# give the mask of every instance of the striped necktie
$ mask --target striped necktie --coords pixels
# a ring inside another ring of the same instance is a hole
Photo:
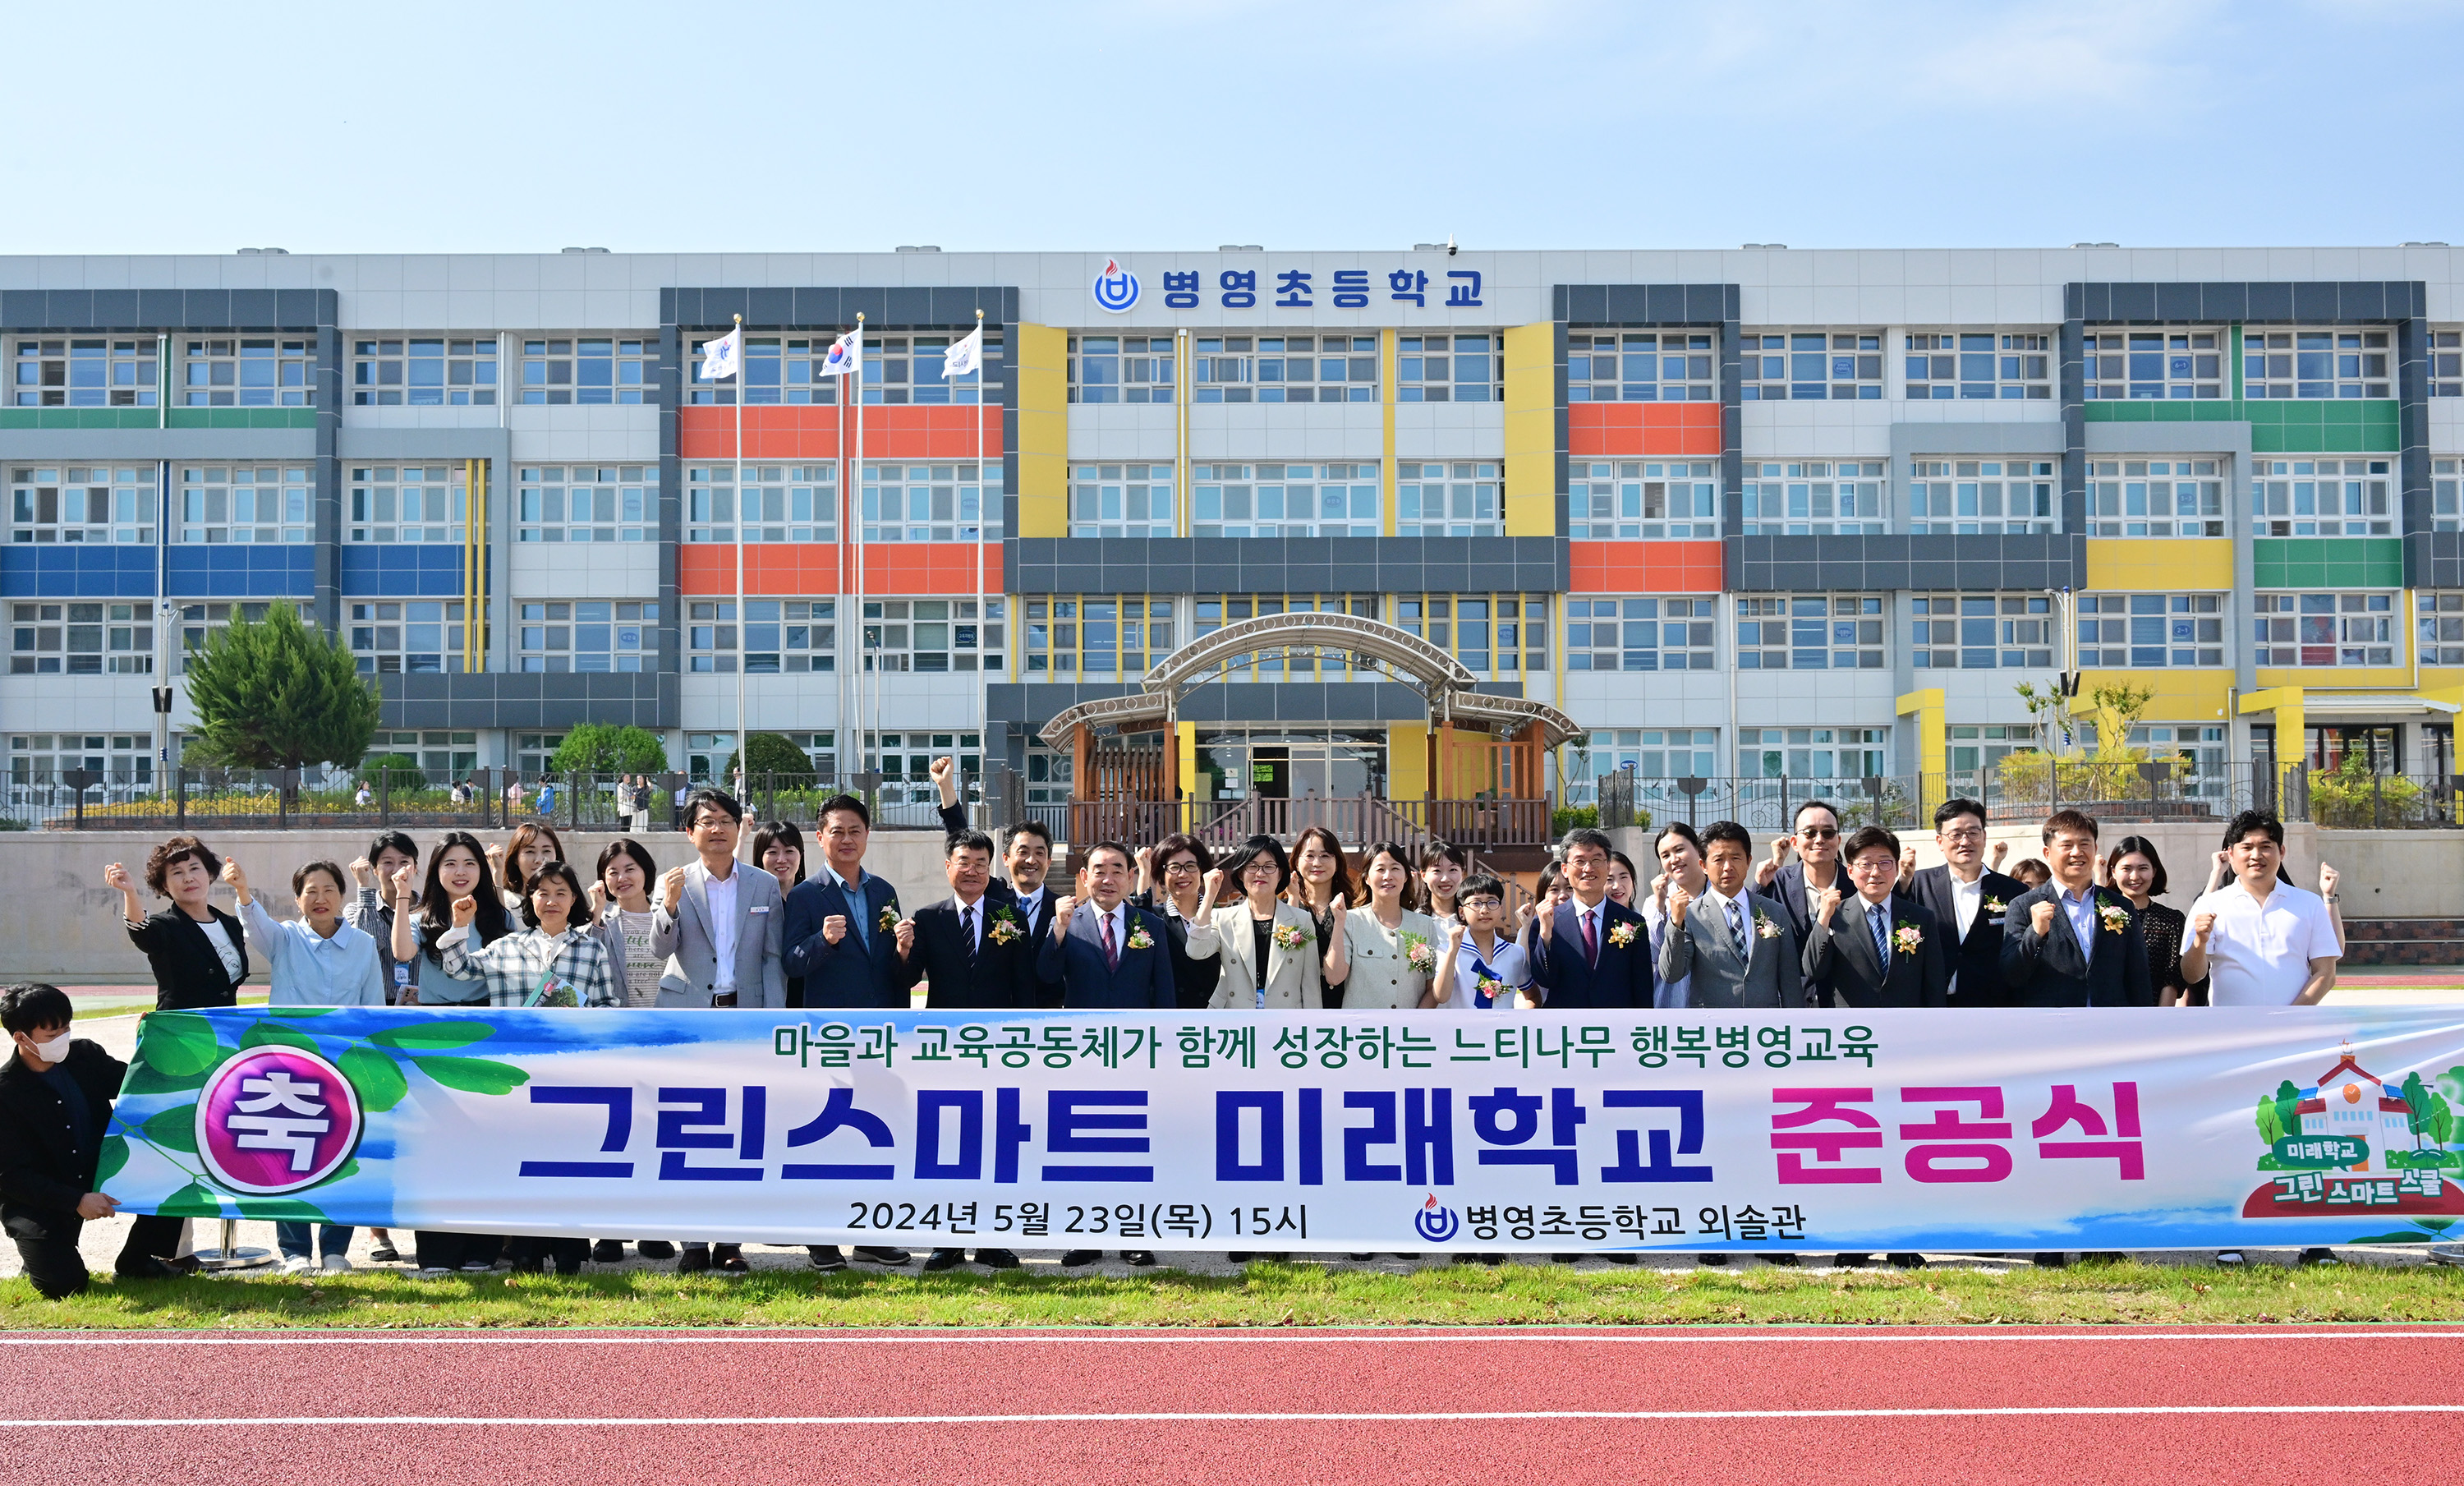
[[[1727,914],[1733,943],[1740,963],[1749,960],[1749,941],[1741,906],[1735,898],[1729,898],[1727,905]]]
[[[1109,967],[1117,970],[1119,956],[1111,916],[1108,913],[1100,915],[1101,938]]]
[[[978,906],[970,904],[961,910],[961,931],[966,946],[967,960],[971,967],[976,965],[979,954],[979,946],[975,918]]]
[[[1882,907],[1877,905],[1869,908],[1867,916],[1871,934],[1877,951],[1878,961],[1885,972],[1889,970],[1891,958],[1885,922],[1885,914]]]

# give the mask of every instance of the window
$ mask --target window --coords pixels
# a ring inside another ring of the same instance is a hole
[[[1881,534],[1887,529],[1883,501],[1885,461],[1849,461],[1748,464],[1742,489],[1745,535],[1827,535]]]
[[[1069,342],[1069,401],[1092,404],[1114,403],[1170,403],[1173,399],[1175,352],[1172,336],[1075,336]]]
[[[1999,725],[1953,725],[1947,728],[1947,765],[1952,775],[1971,775],[1981,768],[1991,769],[2013,753],[2038,750],[2041,745],[2038,730],[2033,725],[2009,724]],[[1966,780],[1954,780],[1948,787],[1957,790],[1974,787],[1982,797],[1983,784],[1970,785]]]
[[[516,739],[516,767],[523,776],[537,776],[547,772],[549,762],[564,741],[563,734],[518,734]]]
[[[2391,395],[2389,334],[2387,330],[2314,328],[2284,331],[2245,331],[2243,342],[2244,390],[2247,398],[2385,398]]]
[[[1879,400],[1882,394],[1882,339],[1880,333],[1796,331],[1749,334],[1743,338],[1740,396],[1744,400]]]
[[[977,404],[980,399],[979,383],[985,373],[972,373],[954,382],[945,381],[942,371],[946,350],[959,336],[945,334],[869,336],[864,343],[863,394],[866,405],[930,405]],[[998,367],[1003,347],[1001,336],[987,328],[981,361],[987,372]],[[759,402],[759,382],[754,379],[748,400]],[[819,342],[816,347],[825,354],[828,342]],[[748,378],[753,377],[748,358]]]
[[[1086,675],[1099,677],[1138,676],[1176,647],[1172,602],[1138,595],[1024,600],[1023,647],[1025,668],[1031,676]]]
[[[352,467],[351,472],[349,542],[459,543],[465,539],[468,503],[467,468],[461,463],[448,465]]]
[[[2432,461],[2432,529],[2439,531],[2455,531],[2459,529],[2459,475],[2464,475],[2464,461],[2453,458],[2440,458]]]
[[[1888,731],[1884,728],[1792,727],[1788,728],[1744,728],[1739,731],[1738,774],[1746,778],[1854,779],[1880,776],[1883,771],[1882,758]]]
[[[253,622],[263,621],[274,602],[291,602],[302,620],[313,628],[316,624],[312,603],[285,600],[279,601],[180,601],[180,669],[185,673],[187,654],[204,650],[236,616]]]
[[[1192,396],[1197,403],[1294,403],[1374,402],[1377,400],[1378,339],[1375,335],[1201,337],[1196,338]]]
[[[2464,333],[2450,330],[2431,332],[2428,371],[2432,380],[2429,383],[2429,395],[2434,397],[2464,397]]]
[[[22,339],[15,341],[11,404],[20,407],[154,407],[158,405],[158,342],[150,337],[140,339]]]
[[[1452,653],[1469,671],[1507,676],[1550,670],[1547,601],[1540,595],[1495,594],[1440,595],[1411,595],[1397,600],[1397,626]]]
[[[929,771],[933,760],[942,757],[953,757],[962,787],[975,786],[964,797],[979,799],[982,764],[981,735],[975,732],[865,733],[866,767],[881,774],[881,801],[887,805],[937,805],[939,796]]]
[[[180,542],[214,543],[303,543],[309,541],[308,515],[311,475],[307,466],[261,467],[183,467],[180,472]]]
[[[864,540],[870,542],[972,542],[1000,540],[998,513],[987,522],[983,518],[984,494],[977,463],[866,465],[863,494]],[[997,507],[1001,496],[996,488],[992,499]]]
[[[2354,536],[2393,534],[2392,461],[2384,457],[2362,459],[2307,458],[2253,460],[2253,534],[2258,536]]]
[[[1716,670],[1714,643],[1717,600],[1709,597],[1645,597],[1571,598],[1567,601],[1567,670],[1574,672]]]
[[[1086,464],[1071,467],[1071,532],[1072,536],[1127,537],[1169,537],[1175,534],[1172,464]]]
[[[11,467],[11,542],[17,543],[153,543],[157,475],[151,466],[111,467]]]
[[[836,672],[836,600],[747,599],[747,620],[741,632],[744,669],[749,674],[798,674]],[[733,600],[696,600],[686,604],[685,665],[690,672],[733,674],[738,666],[739,637],[736,606]]]
[[[468,731],[380,731],[374,734],[363,759],[371,759],[385,755],[407,754],[418,759],[423,769],[431,781],[458,780],[468,778],[477,767],[476,733]]]
[[[2090,460],[2086,492],[2090,535],[2101,537],[2221,537],[2225,535],[2225,460],[2211,457],[2189,459]]]
[[[1026,803],[1031,806],[1064,806],[1073,798],[1074,758],[1072,754],[1059,751],[1030,735],[1026,749]]]
[[[748,517],[745,542],[834,542],[838,540],[838,466],[832,463],[807,466],[746,465]],[[685,504],[687,543],[728,543],[736,540],[735,465],[689,466]],[[655,467],[645,466],[644,510],[653,510]],[[645,524],[643,540],[656,540],[656,524]]]
[[[1737,665],[1739,669],[1880,670],[1885,663],[1882,601],[1878,595],[1736,598]]]
[[[979,623],[977,599],[877,599],[865,601],[863,641],[866,671],[937,673],[970,672],[1001,670],[1003,599],[988,598],[983,601],[983,620]],[[1090,646],[1099,638],[1091,622],[1088,638]],[[1124,627],[1124,639],[1134,645],[1136,639]],[[1125,666],[1137,660],[1135,654],[1124,657]]]
[[[268,338],[184,340],[184,407],[305,407],[314,405],[315,346],[311,341]]]
[[[2105,332],[2082,337],[2085,397],[2092,399],[2218,398],[2224,395],[2226,336],[2222,331]]]
[[[588,336],[531,339],[523,342],[521,401],[527,405],[638,405],[654,400],[657,343],[649,337]],[[746,344],[747,383],[753,386],[753,342]],[[776,370],[776,339],[764,343],[772,351],[770,368]],[[492,362],[487,368],[490,380],[495,375]],[[758,395],[748,395],[748,402],[761,401]],[[493,344],[485,354],[494,357]]]
[[[465,606],[460,600],[354,601],[350,607],[350,640],[360,673],[379,675],[457,673],[464,671]],[[543,606],[525,605],[525,612]]]
[[[1376,536],[1381,528],[1378,466],[1374,462],[1328,464],[1196,465],[1194,535],[1201,537],[1301,537]]]
[[[153,670],[154,633],[151,603],[51,602],[20,603],[10,605],[11,624],[11,673],[16,675],[151,675]]]
[[[746,337],[742,376],[747,405],[837,405],[841,377],[820,373],[835,335],[814,337]],[[686,401],[693,406],[735,405],[736,382],[705,382],[698,380],[698,343],[706,337],[688,336],[688,366],[683,378]],[[653,373],[646,366],[644,387],[649,386]],[[618,401],[642,401],[619,396]],[[644,343],[646,357],[649,350],[649,343]]]
[[[524,543],[592,542],[598,543],[656,541],[659,466],[650,464],[611,467],[575,466],[518,467],[517,541]],[[829,477],[835,479],[835,466],[825,466]]]
[[[150,786],[155,778],[152,741],[149,735],[10,735],[10,779],[16,786],[58,785],[68,772],[82,771],[99,776],[112,786]]]
[[[1712,729],[1602,729],[1586,736],[1575,758],[1578,772],[1587,763],[1589,771],[1572,782],[1571,798],[1586,801],[1596,799],[1596,780],[1628,769],[1639,779],[1663,780],[1691,777],[1709,778],[1717,775],[1717,732]]]
[[[1568,335],[1568,396],[1570,402],[1717,401],[1715,337],[1705,332],[1625,332],[1620,334],[1578,332]]]
[[[2010,332],[1917,332],[1905,336],[1905,396],[1911,400],[2047,400],[2053,396],[2051,337],[2040,333]]]
[[[1502,357],[1495,352],[1500,338],[1485,334],[1406,335],[1399,337],[1397,400],[1403,403],[1425,402],[1485,402],[1502,400]]]
[[[2419,591],[2416,596],[2418,617],[2417,637],[2417,660],[2420,665],[2464,666],[2464,591]]]
[[[2055,531],[2055,462],[2048,460],[1948,460],[1921,458],[1912,462],[1913,479],[1910,486],[1910,530],[1917,533],[2013,535]]]
[[[519,670],[526,672],[638,672],[656,668],[658,604],[643,601],[583,600],[567,602],[524,603],[519,606]]]
[[[2398,594],[2383,592],[2262,592],[2254,595],[2255,663],[2260,666],[2329,667],[2389,666],[2401,663],[2403,652],[2396,628]]]
[[[1570,466],[1569,499],[1570,536],[1574,540],[1715,540],[1720,537],[1717,464],[1711,461],[1681,462],[1577,462]]]
[[[442,338],[363,339],[353,341],[352,403],[356,406],[492,406],[496,402],[497,343],[494,338],[453,339]]]
[[[2226,765],[2227,729],[2214,725],[2139,724],[2129,729],[2128,743],[2147,749],[2151,759],[2177,759],[2174,776],[2182,794],[2189,798],[2224,799],[2231,780]]]
[[[1305,612],[1344,613],[1372,618],[1379,617],[1379,599],[1370,594],[1274,595],[1207,595],[1198,596],[1193,603],[1192,638],[1205,636],[1227,625],[1259,616]],[[1225,680],[1279,681],[1291,677],[1309,679],[1324,677],[1341,678],[1351,672],[1367,676],[1378,669],[1375,663],[1334,646],[1274,647],[1227,658],[1218,674]],[[1168,647],[1154,651],[1155,660],[1168,652]]]
[[[1913,662],[1915,669],[2053,668],[2058,623],[2048,594],[1918,594],[1911,597]]]
[[[1503,535],[1501,466],[1496,462],[1402,463],[1397,468],[1397,536],[1484,537]]]
[[[2223,650],[2224,598],[2215,594],[2084,594],[2077,601],[2078,664],[2083,668],[2219,667],[2227,663]]]

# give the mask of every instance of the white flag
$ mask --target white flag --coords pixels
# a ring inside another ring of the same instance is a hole
[[[979,371],[983,342],[983,329],[980,323],[972,333],[947,348],[944,354],[943,375],[946,382]]]
[[[817,376],[842,376],[856,370],[860,358],[859,331],[849,331],[837,339],[828,349],[823,366],[816,371]]]
[[[700,345],[703,360],[698,375],[700,380],[721,380],[737,375],[740,368],[743,339],[741,327],[737,326],[727,335]]]

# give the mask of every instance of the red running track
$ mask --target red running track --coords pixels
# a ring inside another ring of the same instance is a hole
[[[2464,1424],[2464,1327],[2263,1329],[1884,1329],[1283,1332],[1036,1332],[173,1335],[12,1334],[0,1342],[0,1480],[105,1479],[157,1482],[2164,1482],[2299,1478],[2386,1456],[2391,1441],[2437,1438]]]

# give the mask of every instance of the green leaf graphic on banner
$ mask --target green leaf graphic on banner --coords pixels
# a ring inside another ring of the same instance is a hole
[[[358,1092],[364,1108],[370,1111],[391,1110],[407,1093],[407,1081],[395,1059],[385,1053],[363,1046],[353,1046],[341,1054],[337,1064]]]
[[[210,1067],[190,1074],[171,1075],[165,1073],[148,1060],[145,1050],[141,1049],[139,1060],[132,1065],[121,1090],[123,1096],[194,1091],[203,1087],[209,1075]]]
[[[191,1182],[159,1206],[157,1211],[159,1215],[189,1217],[218,1217],[222,1215],[221,1200],[215,1192],[200,1184]]]
[[[493,1035],[495,1030],[492,1024],[462,1020],[419,1023],[372,1034],[369,1040],[380,1045],[407,1050],[447,1050],[465,1047]]]
[[[510,1064],[484,1059],[448,1056],[420,1056],[413,1058],[414,1064],[442,1085],[461,1091],[488,1095],[503,1095],[527,1082],[528,1074]]]
[[[102,1143],[99,1155],[96,1181],[99,1187],[107,1182],[125,1166],[130,1153],[127,1138],[115,1135],[107,1138]]]
[[[307,1034],[290,1028],[265,1022],[260,1022],[252,1026],[241,1039],[241,1047],[245,1049],[272,1045],[290,1046],[313,1053],[321,1053],[315,1040]]]
[[[328,1007],[268,1007],[267,1014],[277,1017],[296,1018],[319,1017],[330,1014],[336,1009]]]
[[[192,1153],[196,1150],[194,1126],[197,1107],[194,1102],[164,1110],[147,1119],[141,1128],[144,1138],[152,1143],[170,1149]]]
[[[221,1052],[212,1028],[203,1017],[187,1012],[156,1012],[143,1019],[139,1057],[161,1073],[174,1077],[206,1073],[220,1059]]]
[[[322,1224],[331,1221],[321,1209],[310,1204],[290,1198],[239,1197],[234,1199],[241,1217],[259,1220],[313,1222]]]
[[[310,1189],[331,1186],[345,1180],[359,1173],[359,1164],[355,1156],[348,1159],[333,1173],[317,1183]]]

